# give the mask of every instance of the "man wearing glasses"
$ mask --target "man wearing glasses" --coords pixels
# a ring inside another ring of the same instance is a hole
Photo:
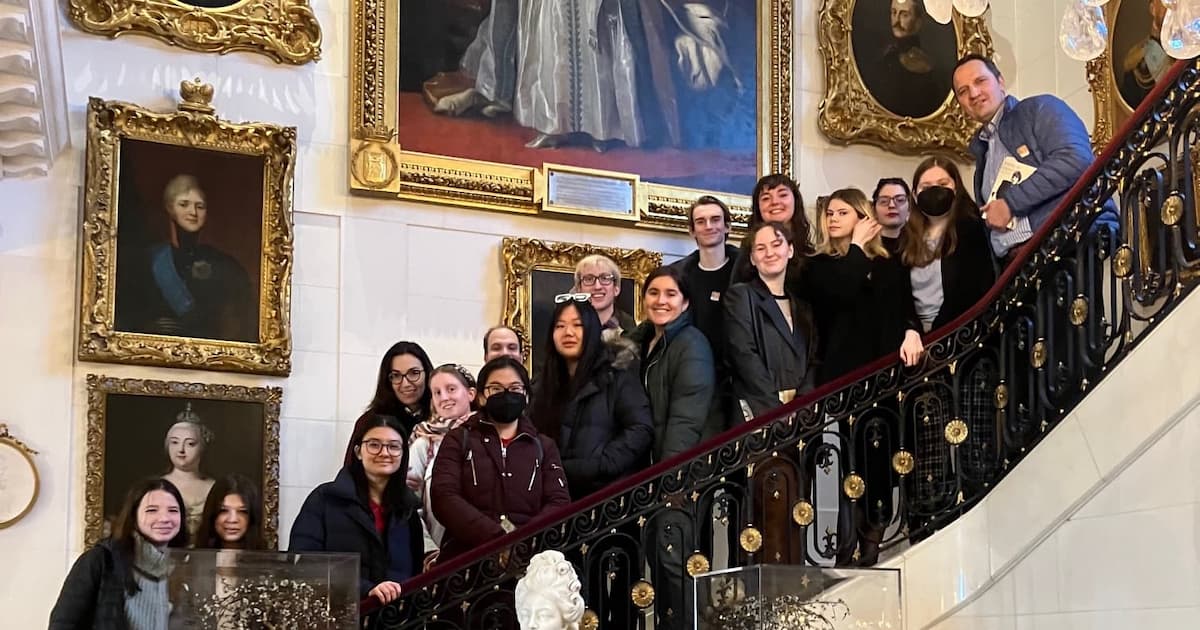
[[[575,284],[574,291],[590,294],[590,303],[596,311],[606,333],[611,330],[619,331],[615,334],[623,336],[632,332],[636,327],[636,320],[629,314],[616,309],[616,300],[621,291],[621,275],[616,263],[609,258],[598,253],[584,257],[577,263],[574,274]]]

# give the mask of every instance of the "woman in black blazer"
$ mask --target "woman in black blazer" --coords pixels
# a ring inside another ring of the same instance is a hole
[[[905,365],[916,365],[923,351],[906,271],[883,245],[873,203],[860,189],[848,188],[831,192],[824,211],[818,218],[818,249],[801,281],[813,304],[820,338],[818,383],[832,381],[877,359],[898,352]],[[844,474],[856,473],[866,481],[866,495],[852,503],[841,493],[837,545],[837,565],[844,566],[856,561],[867,566],[874,563],[882,536],[893,515],[890,463],[892,439],[877,436],[898,436],[898,425],[893,414],[871,409],[862,413],[857,424],[842,420],[839,427],[842,440],[838,459]]]
[[[817,374],[817,384],[833,380],[881,357],[897,351],[906,365],[915,365],[923,351],[905,271],[882,245],[880,227],[874,216],[874,206],[861,190],[849,188],[831,192],[824,212],[818,219],[817,254],[810,259],[807,271],[802,277],[801,290],[812,302],[821,346],[818,352],[820,364]]]
[[[785,288],[785,280],[795,254],[790,228],[784,223],[768,222],[756,225],[743,240],[742,257],[751,262],[751,275],[730,286],[723,297],[726,333],[726,361],[733,380],[734,393],[748,421],[811,389],[813,385],[812,365],[815,354],[815,335],[810,306],[793,292]]]
[[[915,311],[924,332],[941,327],[966,311],[979,301],[995,282],[996,273],[986,226],[979,216],[979,209],[969,196],[955,163],[933,155],[918,165],[913,177],[913,188],[917,195],[918,212],[912,212],[902,233],[900,259],[909,272]]]

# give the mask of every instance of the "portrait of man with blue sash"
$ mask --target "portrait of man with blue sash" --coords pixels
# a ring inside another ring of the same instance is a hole
[[[166,238],[140,247],[140,251],[124,252],[126,260],[118,259],[118,279],[116,291],[116,329],[128,332],[258,343],[258,307],[245,268],[233,257],[202,241],[202,234],[209,217],[207,196],[196,176],[178,173],[164,187],[162,201],[168,218]]]

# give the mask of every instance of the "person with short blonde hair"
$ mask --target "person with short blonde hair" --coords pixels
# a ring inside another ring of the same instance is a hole
[[[633,316],[616,308],[616,301],[621,292],[621,271],[613,260],[601,254],[590,254],[577,262],[574,273],[575,284],[572,291],[591,294],[591,304],[595,309],[605,330],[617,330],[623,335],[631,332],[637,327]]]

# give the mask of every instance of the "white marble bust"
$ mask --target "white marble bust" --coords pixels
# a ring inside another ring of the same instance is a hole
[[[522,630],[579,630],[579,625],[585,611],[585,604],[581,595],[581,584],[571,563],[558,551],[548,550],[537,554],[532,558],[525,574],[518,582],[515,591],[515,601],[518,620]]]

